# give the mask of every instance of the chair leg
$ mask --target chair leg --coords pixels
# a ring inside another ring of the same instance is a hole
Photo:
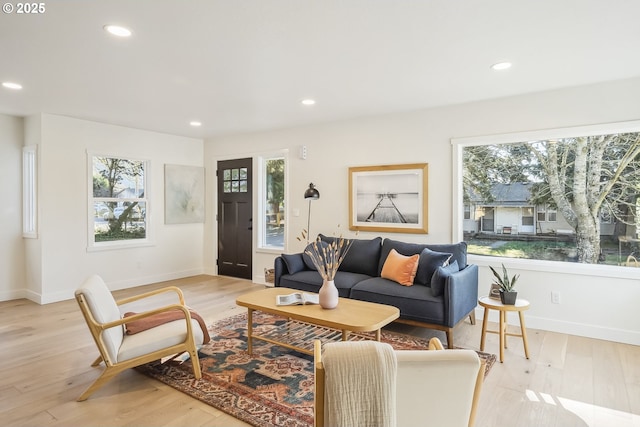
[[[86,400],[89,396],[119,373],[122,370],[107,367],[97,379],[79,396],[77,400],[78,402]]]
[[[200,363],[199,360],[197,348],[193,347],[195,348],[190,349],[189,351],[191,358],[194,376],[197,379],[201,379],[202,376]]]
[[[100,364],[103,360],[102,356],[98,356],[98,357],[91,365],[92,367],[96,367],[96,366],[100,365]]]
[[[453,343],[453,328],[449,328],[446,332],[447,340],[447,345],[449,349],[453,349],[454,348]]]

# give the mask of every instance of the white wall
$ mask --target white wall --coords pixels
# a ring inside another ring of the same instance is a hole
[[[33,244],[35,249],[27,252],[27,297],[37,302],[44,303],[72,298],[73,292],[86,277],[93,273],[99,273],[113,290],[202,273],[203,224],[164,225],[164,164],[202,166],[203,141],[200,140],[46,114],[28,119],[28,133],[39,139],[39,238]],[[149,204],[147,209],[150,234],[153,242],[151,246],[87,252],[88,220],[87,214],[88,190],[87,152],[99,154],[146,159],[150,161],[150,169],[147,174]]]
[[[22,189],[21,182],[22,166],[23,122],[21,118],[0,115],[0,246],[0,300],[8,300],[24,297],[23,285],[25,281],[24,246],[22,235]]]
[[[294,238],[306,225],[307,205],[302,196],[310,181],[316,184],[322,198],[313,202],[311,232],[352,234],[348,230],[348,167],[423,162],[429,163],[429,235],[381,234],[398,240],[435,243],[450,242],[452,238],[452,157],[451,138],[466,137],[634,120],[640,119],[640,78],[627,80],[467,104],[283,130],[215,138],[205,141],[205,163],[212,177],[216,158],[244,157],[264,150],[290,149],[290,198],[286,216],[289,227],[288,252],[300,251],[303,246]],[[640,319],[634,312],[640,299],[640,276],[611,278],[596,276],[588,277],[557,272],[528,271],[523,268],[520,287],[521,295],[530,299],[533,305],[527,315],[529,326],[640,344]],[[205,270],[214,271],[216,239],[214,223],[207,223],[205,239]],[[264,267],[272,265],[274,254],[257,253],[254,257],[254,280],[259,280]],[[487,292],[491,278],[487,265],[481,265],[479,289],[481,294]],[[562,304],[550,304],[550,288],[562,292]],[[307,161],[297,158],[298,147],[304,144],[308,149]],[[623,301],[613,300],[613,293],[621,290]],[[360,233],[359,237],[368,238],[381,233]],[[300,211],[300,217],[292,216],[295,209]],[[214,200],[210,200],[209,209],[213,210]],[[317,108],[323,108],[320,99]]]

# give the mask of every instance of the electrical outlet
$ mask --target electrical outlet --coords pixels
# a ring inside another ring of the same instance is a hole
[[[551,302],[555,304],[560,304],[560,293],[556,291],[552,291],[551,294]]]

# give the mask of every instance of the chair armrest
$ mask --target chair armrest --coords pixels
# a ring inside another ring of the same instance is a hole
[[[185,305],[184,297],[183,293],[180,288],[174,286],[166,287],[150,291],[144,293],[129,297],[116,301],[116,305],[121,305],[125,304],[142,299],[169,292],[175,292],[178,296],[181,305]]]
[[[178,310],[183,311],[187,323],[187,327],[190,333],[191,323],[191,316],[189,310],[185,305],[177,304],[172,304],[143,312],[137,313],[133,315],[110,322],[104,323],[93,322],[102,330],[105,330],[114,327],[120,326],[125,324],[161,313],[171,311]]]
[[[442,343],[437,337],[434,337],[429,340],[428,346],[428,350],[444,350],[444,347]]]
[[[447,326],[452,327],[458,323],[461,319],[467,315],[477,306],[478,296],[478,266],[474,264],[470,264],[458,272],[451,275],[445,283],[444,295],[445,299],[445,317],[447,322]]]

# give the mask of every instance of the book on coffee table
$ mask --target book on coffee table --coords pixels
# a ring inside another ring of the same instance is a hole
[[[297,305],[314,304],[319,304],[319,295],[317,294],[300,292],[297,292],[286,295],[276,295],[276,305],[281,306]]]

